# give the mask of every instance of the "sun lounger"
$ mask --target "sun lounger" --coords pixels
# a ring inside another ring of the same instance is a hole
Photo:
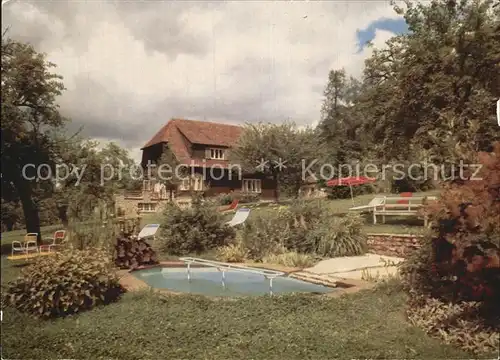
[[[250,213],[250,209],[248,208],[242,208],[238,210],[237,210],[233,218],[228,222],[226,224],[231,227],[242,224],[246,221]]]
[[[159,224],[148,224],[143,227],[143,229],[139,232],[140,233],[136,236],[140,239],[152,237],[154,241],[155,239],[155,235],[158,230],[160,226]]]
[[[384,202],[384,198],[382,197],[376,197],[370,201],[367,205],[353,207],[348,210],[354,211],[359,210],[372,210],[377,206],[382,205]]]

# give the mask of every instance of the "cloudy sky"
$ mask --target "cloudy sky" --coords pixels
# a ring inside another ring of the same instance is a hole
[[[31,42],[40,51],[47,53],[49,60],[57,64],[57,72],[64,76],[66,91],[60,100],[62,112],[71,119],[74,127],[84,126],[85,135],[104,141],[113,140],[128,148],[135,159],[139,158],[139,150],[169,118],[176,117],[240,124],[247,122],[292,120],[301,125],[315,124],[319,118],[323,91],[329,70],[344,67],[349,74],[357,77],[362,73],[363,61],[373,51],[363,45],[370,40],[380,48],[390,37],[405,30],[404,21],[396,15],[388,1],[237,1],[215,3],[188,1],[77,1],[10,0],[2,9],[2,27],[10,26],[9,35],[18,40]]]

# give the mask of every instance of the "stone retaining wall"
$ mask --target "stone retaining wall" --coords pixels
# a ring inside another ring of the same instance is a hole
[[[420,243],[422,241],[423,237],[419,235],[406,235],[402,234],[398,235],[394,234],[368,234],[368,240],[367,240],[369,252],[374,253],[379,255],[400,257],[405,258],[421,246]]]

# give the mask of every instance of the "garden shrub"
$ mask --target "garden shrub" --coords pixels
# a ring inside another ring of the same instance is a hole
[[[256,261],[260,261],[267,255],[274,253],[278,247],[282,245],[290,232],[290,230],[286,228],[286,224],[280,213],[276,212],[271,212],[264,214],[260,214],[248,220],[241,230],[241,237],[243,246],[248,250],[248,258]]]
[[[113,240],[116,236],[117,230],[116,226],[113,221],[106,222],[100,221],[88,221],[84,223],[70,226],[68,233],[68,238],[71,245],[77,249],[82,250],[95,247],[100,248],[112,248]]]
[[[126,215],[126,214],[125,210],[121,207],[119,207],[118,206],[117,211],[116,213],[117,217],[122,217]]]
[[[331,187],[326,187],[327,198],[332,200],[337,199],[347,199],[351,197],[351,195],[349,186],[335,186]],[[358,191],[356,186],[353,189],[353,195],[356,196],[358,195]]]
[[[496,143],[493,153],[481,153],[478,157],[482,167],[475,179],[459,180],[446,185],[439,200],[428,204],[424,209],[424,213],[428,214],[433,224],[433,232],[424,242],[422,247],[401,265],[401,272],[405,287],[411,294],[412,298],[422,297],[425,303],[412,303],[412,310],[417,318],[423,316],[430,302],[435,305],[439,301],[445,303],[449,310],[444,311],[446,316],[451,312],[466,316],[471,306],[478,309],[475,313],[480,321],[482,331],[500,330],[500,243],[500,143]],[[454,332],[459,337],[468,332],[476,332],[476,322],[448,324],[447,332]],[[455,339],[465,347],[482,347],[479,340],[468,335],[468,341]],[[446,332],[439,331],[446,339]],[[457,304],[456,308],[449,304]]]
[[[349,214],[343,217],[337,216],[327,213],[321,216],[317,225],[306,234],[306,242],[313,245],[313,252],[320,256],[327,257],[337,257],[363,255],[367,250],[367,236],[363,229],[363,219],[357,214]]]
[[[287,236],[284,240],[283,244],[286,249],[303,253],[314,253],[315,249],[315,244],[310,242],[307,235],[318,223],[323,213],[328,210],[323,206],[324,202],[320,200],[304,201],[306,200],[296,200],[285,210],[281,211],[281,217],[285,220],[286,228],[289,229]]]
[[[229,205],[233,202],[234,198],[232,195],[233,194],[220,194],[216,197],[216,201],[218,205],[222,206]]]
[[[42,318],[60,317],[78,313],[92,308],[96,306],[110,303],[117,300],[124,291],[120,285],[111,258],[107,252],[99,249],[90,249],[88,250],[72,250],[56,253],[51,256],[39,257],[30,265],[22,270],[21,275],[16,281],[10,282],[2,292],[2,300],[5,304],[13,307],[20,311]]]
[[[239,203],[242,204],[254,203],[259,202],[260,198],[260,194],[252,193],[228,193],[224,194],[220,194],[215,197],[215,203],[221,206],[229,205],[234,201],[232,200],[238,199]]]
[[[349,186],[334,186],[332,187],[326,187],[327,198],[331,200],[336,199],[351,199],[351,191]],[[375,186],[371,184],[362,184],[364,185],[355,186],[351,189],[354,197],[365,194],[369,194],[377,192]]]
[[[250,220],[242,230],[242,238],[243,244],[249,251],[249,258],[261,261],[264,256],[282,253],[279,249],[283,248],[287,251],[305,254],[313,254],[323,256],[349,256],[363,254],[366,250],[366,237],[362,227],[363,223],[361,217],[354,215],[350,215],[344,218],[334,216],[324,204],[324,201],[305,201],[301,200],[293,202],[289,207],[281,207],[273,211],[267,212]]]
[[[490,154],[483,153],[478,157],[483,166],[477,177],[482,180],[466,180],[448,185],[438,201],[427,205],[424,210],[429,216],[434,226],[432,238],[427,240],[422,248],[406,261],[401,269],[408,289],[451,301],[480,301],[492,304],[500,300],[500,143],[496,143],[494,152]]]
[[[234,263],[243,262],[249,258],[249,252],[244,245],[241,239],[241,236],[236,235],[238,236],[235,242],[217,249],[217,254],[216,256],[218,260],[225,262]]]
[[[500,344],[500,339],[498,335],[500,329],[485,324],[481,312],[480,304],[476,302],[469,302],[457,304],[450,303],[446,303],[434,298],[422,297],[412,297],[411,304],[407,311],[408,319],[412,324],[421,328],[430,335],[440,337],[445,343],[456,345],[462,348],[477,354],[493,354],[498,351]]]
[[[254,193],[241,193],[237,195],[238,200],[239,198],[239,203],[244,204],[248,203],[252,203],[259,202],[260,200],[260,194]]]
[[[161,229],[161,250],[173,255],[185,255],[195,253],[197,254],[220,247],[228,245],[235,235],[234,229],[226,225],[223,215],[213,209],[213,207],[197,203],[194,203],[190,208],[182,209],[173,204],[168,205],[163,213],[164,219]]]
[[[114,257],[114,261],[116,266],[123,269],[135,269],[143,265],[152,265],[158,263],[156,253],[151,246],[146,240],[131,236],[131,234],[122,234],[116,238]]]
[[[289,267],[293,267],[304,268],[313,266],[315,262],[315,258],[309,254],[303,254],[292,251],[293,252],[288,252],[284,252],[279,254],[271,254],[264,257],[263,260],[264,263],[278,264]]]

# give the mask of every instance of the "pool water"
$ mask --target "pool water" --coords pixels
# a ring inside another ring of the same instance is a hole
[[[132,274],[152,287],[159,289],[167,289],[175,292],[196,294],[212,296],[226,296],[230,297],[243,296],[257,296],[270,294],[270,287],[269,280],[260,274],[231,270],[224,271],[224,281],[223,281],[221,272],[215,268],[207,267],[195,267],[190,269],[191,279],[188,280],[187,268],[165,268],[157,267],[154,268],[136,271]],[[279,294],[299,292],[304,293],[329,293],[337,289],[286,277],[277,277],[272,280],[272,294]]]

